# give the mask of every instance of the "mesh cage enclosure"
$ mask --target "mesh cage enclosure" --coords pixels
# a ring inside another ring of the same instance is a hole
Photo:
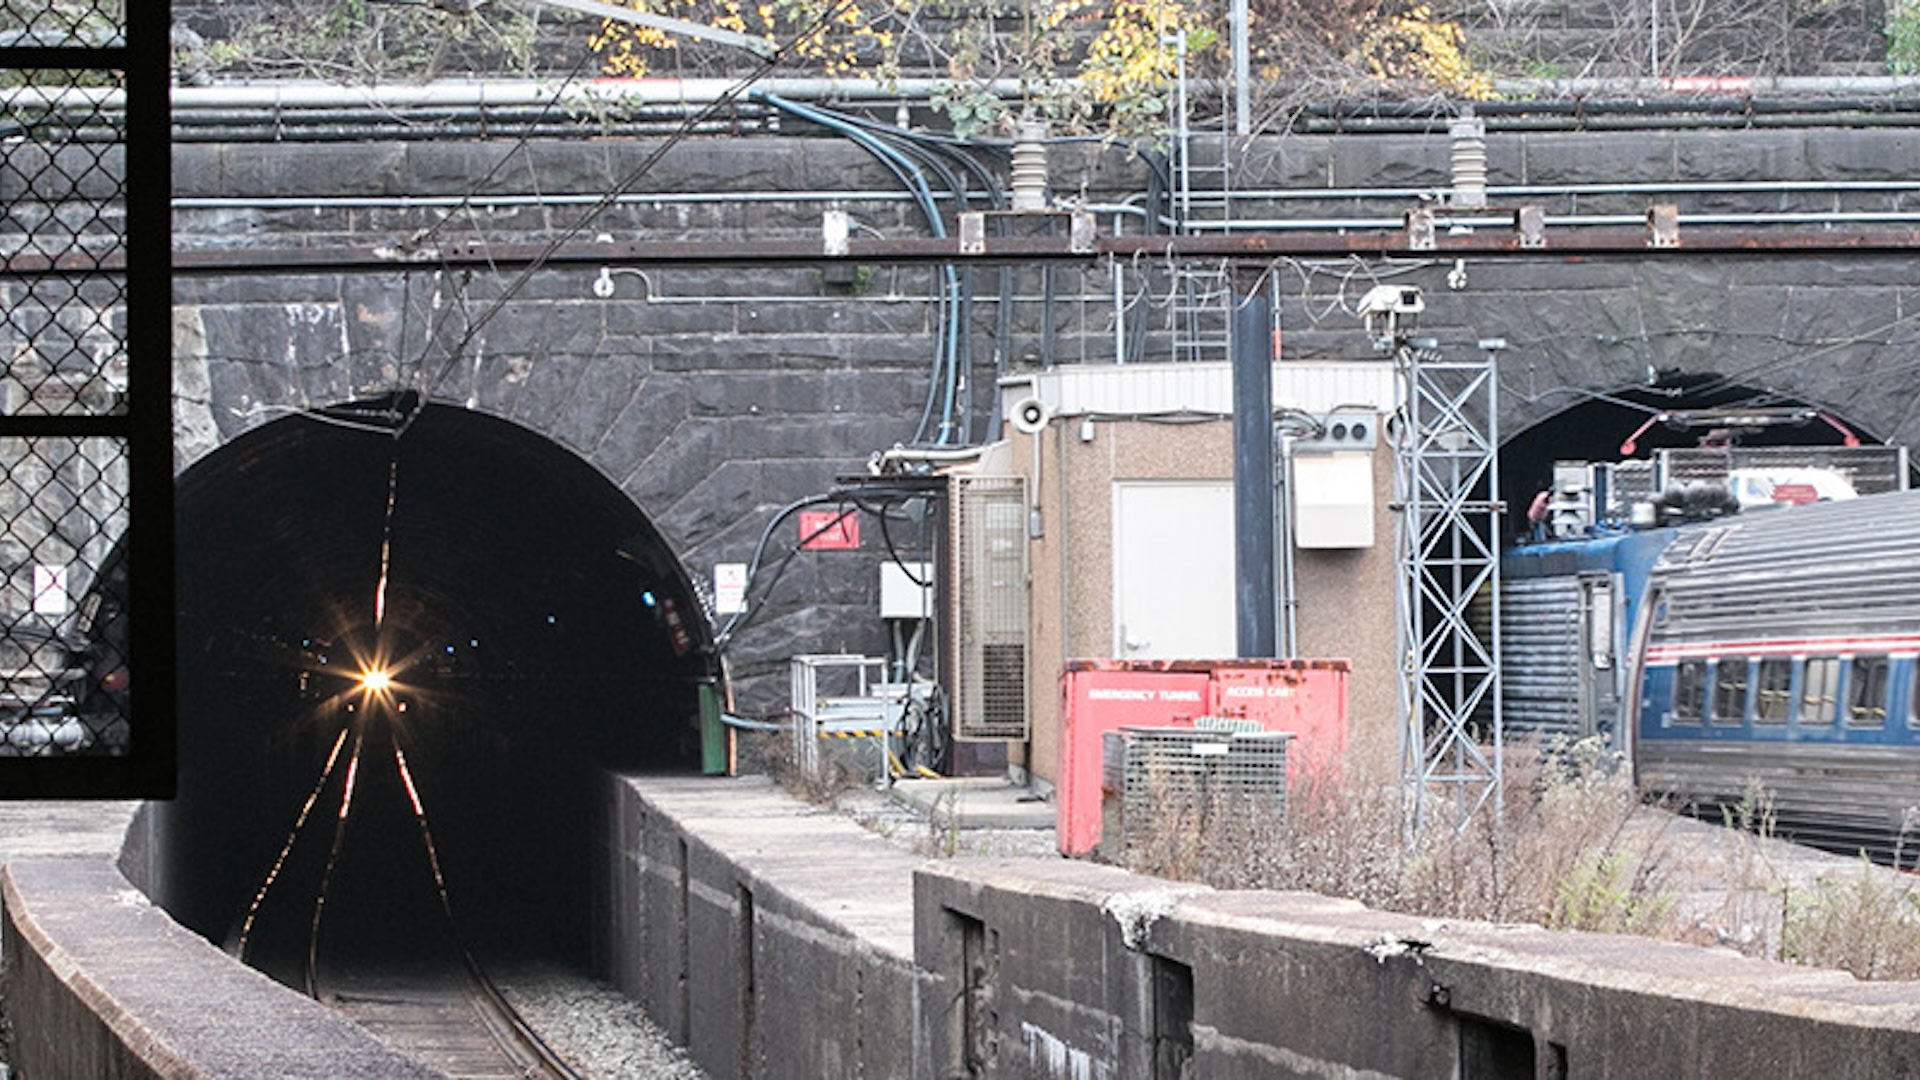
[[[1026,700],[1028,661],[1027,625],[1028,599],[1025,482],[1020,476],[954,476],[949,498],[953,636],[956,677],[950,680],[955,738],[962,740],[1024,740],[1029,736]]]
[[[89,0],[23,0],[0,9],[0,341],[7,363],[0,381],[0,759],[0,797],[169,796],[173,786],[174,705],[168,85],[167,7]]]
[[[1117,835],[1103,834],[1103,846],[1125,867],[1148,870],[1173,866],[1209,852],[1255,848],[1284,827],[1287,809],[1287,733],[1209,728],[1121,728],[1102,749],[1106,788],[1118,794]]]

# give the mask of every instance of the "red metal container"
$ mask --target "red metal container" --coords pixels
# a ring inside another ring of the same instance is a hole
[[[1304,783],[1322,777],[1339,762],[1346,744],[1348,661],[1342,660],[1245,659],[1214,662],[1210,683],[1209,716],[1242,718],[1258,722],[1263,730],[1292,733],[1295,737],[1287,745],[1288,788],[1299,791]]]
[[[1181,661],[1069,660],[1063,675],[1063,719],[1060,766],[1055,790],[1057,847],[1067,855],[1087,855],[1099,844],[1101,829],[1103,734],[1127,726],[1172,726],[1186,724],[1209,709],[1210,665]]]
[[[1064,710],[1055,796],[1057,846],[1064,855],[1083,856],[1094,852],[1101,839],[1103,736],[1124,727],[1192,726],[1200,716],[1240,719],[1258,724],[1262,730],[1293,733],[1287,752],[1288,787],[1295,790],[1337,763],[1346,746],[1348,662],[1344,660],[1249,659],[1245,660],[1074,660],[1066,664],[1062,686]]]

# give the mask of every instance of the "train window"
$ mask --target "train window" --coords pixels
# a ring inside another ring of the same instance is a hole
[[[1813,657],[1806,660],[1804,664],[1799,715],[1799,722],[1804,725],[1830,725],[1834,722],[1837,710],[1836,694],[1841,664],[1837,657]]]
[[[1847,694],[1847,724],[1852,727],[1867,728],[1884,727],[1887,713],[1889,662],[1887,656],[1859,656],[1851,661]]]
[[[1758,660],[1754,691],[1754,715],[1756,723],[1785,724],[1791,710],[1791,690],[1792,660],[1786,657],[1765,657]]]
[[[1679,662],[1675,671],[1672,722],[1680,724],[1699,724],[1704,711],[1706,692],[1706,666],[1704,661],[1690,660]]]
[[[1749,662],[1744,658],[1725,658],[1716,662],[1712,717],[1714,723],[1724,725],[1739,725],[1745,722],[1748,694]]]

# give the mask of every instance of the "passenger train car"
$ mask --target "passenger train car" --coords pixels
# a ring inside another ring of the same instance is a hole
[[[1642,788],[1674,796],[1710,818],[1761,791],[1771,800],[1778,836],[1908,866],[1920,859],[1920,503],[1920,492],[1892,492],[1807,505],[1751,510],[1698,523],[1520,546],[1503,559],[1502,625],[1503,708],[1509,731],[1604,737],[1630,757]]]

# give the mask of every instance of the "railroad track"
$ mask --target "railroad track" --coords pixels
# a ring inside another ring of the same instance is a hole
[[[485,976],[455,967],[445,969],[401,971],[389,973],[363,972],[333,977],[323,1000],[399,1051],[455,1080],[585,1080],[583,1076],[545,1045]]]

